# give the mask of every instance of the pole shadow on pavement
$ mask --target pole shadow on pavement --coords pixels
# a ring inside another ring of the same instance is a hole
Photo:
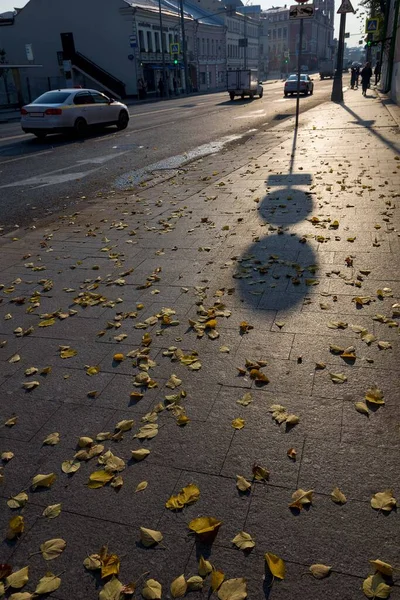
[[[306,280],[314,279],[317,272],[317,255],[304,237],[291,230],[291,226],[300,223],[310,215],[313,209],[312,195],[307,191],[312,182],[312,175],[308,173],[293,173],[297,142],[297,128],[294,133],[291,157],[287,174],[277,174],[269,176],[266,182],[266,186],[274,189],[266,194],[259,205],[259,215],[268,226],[269,234],[249,246],[239,262],[239,267],[235,276],[237,280],[241,299],[256,309],[283,310],[294,308],[303,301],[304,296],[310,293],[311,288],[307,286]]]
[[[348,106],[342,102],[341,107],[355,119],[355,123],[361,126],[368,128],[370,132],[395,153],[400,153],[400,143],[397,144],[392,142],[386,138],[376,128],[372,128],[375,123],[375,120],[364,120],[355,112]],[[394,129],[397,126],[393,125]]]

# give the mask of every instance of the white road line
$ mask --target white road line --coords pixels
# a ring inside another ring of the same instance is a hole
[[[0,162],[0,167],[5,164],[7,164],[18,161],[24,160],[30,158],[34,158],[42,156],[45,154],[48,154],[54,151],[52,150],[49,150],[38,153],[29,155],[25,155],[20,157]]]
[[[29,137],[29,134],[27,134],[23,133],[25,134],[20,134],[3,138],[0,138],[0,144],[5,141],[7,141],[11,140],[25,137],[25,138]]]

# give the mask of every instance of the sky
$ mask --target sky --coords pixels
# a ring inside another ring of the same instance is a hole
[[[357,15],[347,14],[346,19],[346,32],[350,33],[350,38],[346,40],[348,46],[357,46],[359,40],[364,38],[364,20],[360,20]],[[274,6],[278,7],[293,3],[293,0],[249,0],[248,4],[260,4],[263,10]],[[0,13],[13,9],[14,6],[22,7],[28,2],[25,0],[0,0]],[[339,25],[339,14],[335,20],[335,37],[338,37]],[[354,9],[358,9],[358,0],[351,0]],[[341,0],[335,0],[336,11],[340,5]],[[245,4],[248,1],[243,0]]]

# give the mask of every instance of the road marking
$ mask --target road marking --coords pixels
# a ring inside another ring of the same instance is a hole
[[[2,142],[11,140],[25,137],[25,138],[29,136],[29,134],[27,134],[23,133],[25,134],[20,134],[3,138],[0,139],[0,143]]]
[[[47,150],[49,151],[44,151],[36,154],[26,155],[16,158],[0,162],[0,167],[5,164],[6,164],[27,159],[28,158],[34,158],[42,156],[42,155],[51,153],[54,150]]]
[[[156,125],[150,126],[145,128],[133,130],[128,130],[130,134],[131,133],[140,133],[140,132],[149,130],[161,127],[166,124],[171,125],[176,123],[172,121],[168,121],[167,123],[163,123]],[[98,142],[110,140],[110,136],[104,136],[104,137],[93,139],[93,143],[98,143]],[[113,134],[113,139],[116,135],[118,134]]]

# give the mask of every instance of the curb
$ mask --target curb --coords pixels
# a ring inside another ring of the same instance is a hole
[[[392,118],[400,128],[400,106],[395,103],[388,95],[376,89],[375,91],[379,99],[383,105],[387,110]]]

